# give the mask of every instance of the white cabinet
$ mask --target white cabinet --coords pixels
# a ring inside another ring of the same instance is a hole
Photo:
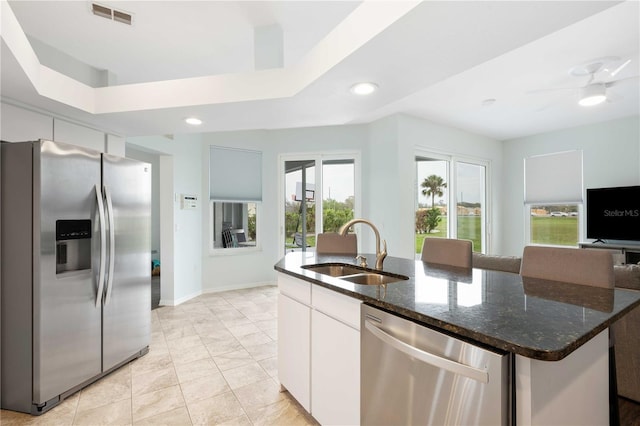
[[[609,370],[608,353],[609,333],[606,329],[560,361],[545,361],[532,359],[519,355],[515,356],[515,401],[516,425],[602,425],[609,424]]]
[[[126,138],[110,134],[106,134],[106,142],[105,144],[107,153],[113,155],[122,157],[126,157],[126,144],[125,139]]]
[[[307,411],[311,412],[310,382],[311,378],[310,367],[311,328],[310,283],[299,280],[283,274],[278,274],[278,284],[280,292],[278,296],[278,375],[281,385],[287,389],[290,393]]]
[[[313,417],[324,425],[354,425],[360,423],[360,309],[361,301],[317,285],[280,273],[278,277],[279,295],[278,330],[278,365],[280,382]]]
[[[92,149],[101,152],[105,152],[105,135],[103,132],[79,125],[62,120],[54,119],[54,140],[60,142],[67,143]]]
[[[6,141],[15,142],[34,141],[40,139],[53,139],[53,118],[45,115],[4,103],[0,104],[0,116],[1,120],[0,125],[0,139]]]
[[[312,337],[311,398],[312,416],[323,425],[355,425],[360,424],[360,335],[359,331],[332,318],[315,309],[312,313]]]

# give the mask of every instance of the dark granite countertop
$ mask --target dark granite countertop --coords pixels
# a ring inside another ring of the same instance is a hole
[[[354,284],[347,281],[303,269],[301,266],[322,263],[340,263],[355,264],[353,257],[318,255],[308,252],[294,252],[288,254],[274,266],[276,270],[361,300],[365,303],[458,337],[467,340],[534,359],[553,361],[562,359],[640,304],[640,292],[623,289],[610,290],[572,284],[524,279],[518,274],[478,269],[467,270],[427,264],[420,261],[391,257],[385,259],[383,271],[408,276],[408,280],[388,284],[384,286]],[[375,259],[375,255],[367,255],[371,264]]]

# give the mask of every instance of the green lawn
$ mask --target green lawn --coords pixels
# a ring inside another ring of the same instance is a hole
[[[544,216],[542,217],[531,217],[532,224],[531,235],[531,242],[537,244],[565,245],[566,246],[577,246],[578,242],[578,217],[550,217]]]
[[[572,246],[577,246],[578,242],[578,228],[577,217],[548,217],[531,217],[532,223],[531,242],[537,244],[542,244]],[[474,251],[481,252],[481,224],[479,216],[462,216],[458,218],[458,238],[463,239],[467,239],[473,241]],[[447,218],[443,217],[436,230],[430,234],[416,234],[415,243],[415,253],[421,253],[424,238],[429,237],[437,237],[446,238],[447,234]]]
[[[293,240],[293,236],[288,236],[285,242],[285,246],[287,249],[292,248],[301,248],[295,244]],[[315,242],[316,238],[315,234],[308,234],[306,238],[307,244],[310,247],[315,247]]]
[[[481,220],[480,216],[458,216],[458,238],[471,240],[473,243],[474,251],[481,252]],[[443,217],[435,231],[429,234],[416,234],[415,249],[417,253],[421,253],[424,238],[428,237],[445,238],[447,237],[447,217]]]

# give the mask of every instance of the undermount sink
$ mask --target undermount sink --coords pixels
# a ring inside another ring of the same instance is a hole
[[[359,268],[352,265],[344,264],[317,264],[313,265],[308,265],[302,266],[302,268],[321,274],[328,275],[334,277],[341,277],[347,275],[357,274],[362,273],[367,271],[363,268]]]
[[[408,280],[408,277],[401,276],[397,275],[390,275],[378,273],[371,273],[362,273],[344,276],[339,278],[347,281],[358,284],[371,285],[381,285],[399,281]]]
[[[347,264],[315,264],[302,266],[302,268],[321,274],[337,278],[357,284],[368,285],[382,285],[394,282],[408,280],[409,278],[405,276],[362,268]]]

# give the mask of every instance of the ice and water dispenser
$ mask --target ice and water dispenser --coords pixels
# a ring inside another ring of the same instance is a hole
[[[58,274],[73,271],[91,269],[91,220],[56,220],[56,273]]]

